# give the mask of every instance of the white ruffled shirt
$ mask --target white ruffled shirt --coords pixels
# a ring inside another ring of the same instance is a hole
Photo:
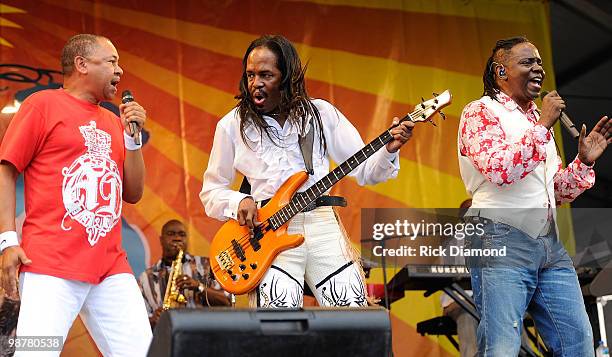
[[[305,166],[298,140],[299,129],[287,120],[282,128],[273,117],[263,116],[269,126],[277,130],[279,145],[275,145],[264,132],[262,136],[253,125],[244,130],[250,145],[245,144],[240,133],[240,119],[236,107],[218,122],[207,169],[204,174],[202,190],[199,195],[208,216],[219,220],[236,219],[238,206],[241,200],[249,195],[230,189],[237,172],[243,173],[251,185],[251,196],[256,201],[261,201],[272,197],[283,183],[292,175],[300,171],[305,171]],[[357,130],[340,111],[324,100],[316,99],[312,102],[320,112],[327,149],[326,155],[322,155],[318,132],[315,133],[312,158],[314,173],[298,191],[302,192],[330,172],[330,159],[339,164],[343,162],[365,146]],[[360,185],[369,185],[378,183],[397,176],[399,169],[399,152],[389,153],[386,148],[382,148],[348,175],[355,177]]]

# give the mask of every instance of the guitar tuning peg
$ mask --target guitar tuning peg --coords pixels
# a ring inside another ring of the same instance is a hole
[[[422,102],[426,101],[425,100],[422,96],[421,101]]]
[[[428,121],[435,127],[437,127],[437,126],[433,120],[429,119]]]
[[[440,110],[439,114],[442,118],[444,121],[446,118],[445,114],[441,111]]]
[[[434,92],[432,93],[434,97],[436,97],[440,94]]]

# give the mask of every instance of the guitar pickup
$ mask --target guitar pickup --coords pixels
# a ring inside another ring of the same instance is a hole
[[[240,244],[234,239],[232,241],[232,246],[234,251],[236,255],[242,262],[246,260],[246,258],[244,250]]]
[[[252,238],[249,238],[249,241],[254,251],[258,251],[261,247],[260,243],[259,242],[263,237],[263,233],[261,228],[257,226],[254,230]]]
[[[255,237],[249,239],[251,245],[254,251],[258,251],[261,247],[260,243],[259,242]]]
[[[261,247],[261,246],[258,240],[254,238],[252,238],[250,240],[251,246],[252,246],[254,251],[258,251]]]
[[[220,254],[216,255],[215,258],[222,270],[229,270],[234,264],[233,260],[231,256],[227,250],[223,250]]]

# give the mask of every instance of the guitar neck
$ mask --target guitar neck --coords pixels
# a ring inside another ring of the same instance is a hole
[[[269,219],[274,230],[280,227],[330,189],[334,185],[353,170],[365,161],[381,148],[394,139],[389,131],[396,126],[392,126],[376,138],[366,145],[360,150],[322,178],[305,191],[295,195],[292,200]],[[399,123],[407,120],[411,120],[415,115],[419,114],[419,109],[412,113],[408,114],[401,119]]]

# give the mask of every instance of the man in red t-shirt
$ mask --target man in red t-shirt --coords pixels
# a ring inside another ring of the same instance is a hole
[[[100,36],[81,34],[70,38],[61,53],[65,84],[62,89],[41,91],[30,96],[11,121],[0,147],[0,214],[1,284],[9,296],[16,297],[18,271],[21,306],[16,336],[66,336],[78,312],[103,355],[141,356],[146,354],[152,336],[143,300],[121,244],[121,202],[137,203],[143,194],[145,169],[142,153],[135,140],[146,120],[146,112],[137,102],[120,105],[121,118],[98,105],[101,101],[114,99],[123,70],[118,66],[119,55],[110,40]],[[19,173],[24,174],[26,215],[20,246],[15,229],[15,181]],[[136,123],[136,133],[128,123]]]

